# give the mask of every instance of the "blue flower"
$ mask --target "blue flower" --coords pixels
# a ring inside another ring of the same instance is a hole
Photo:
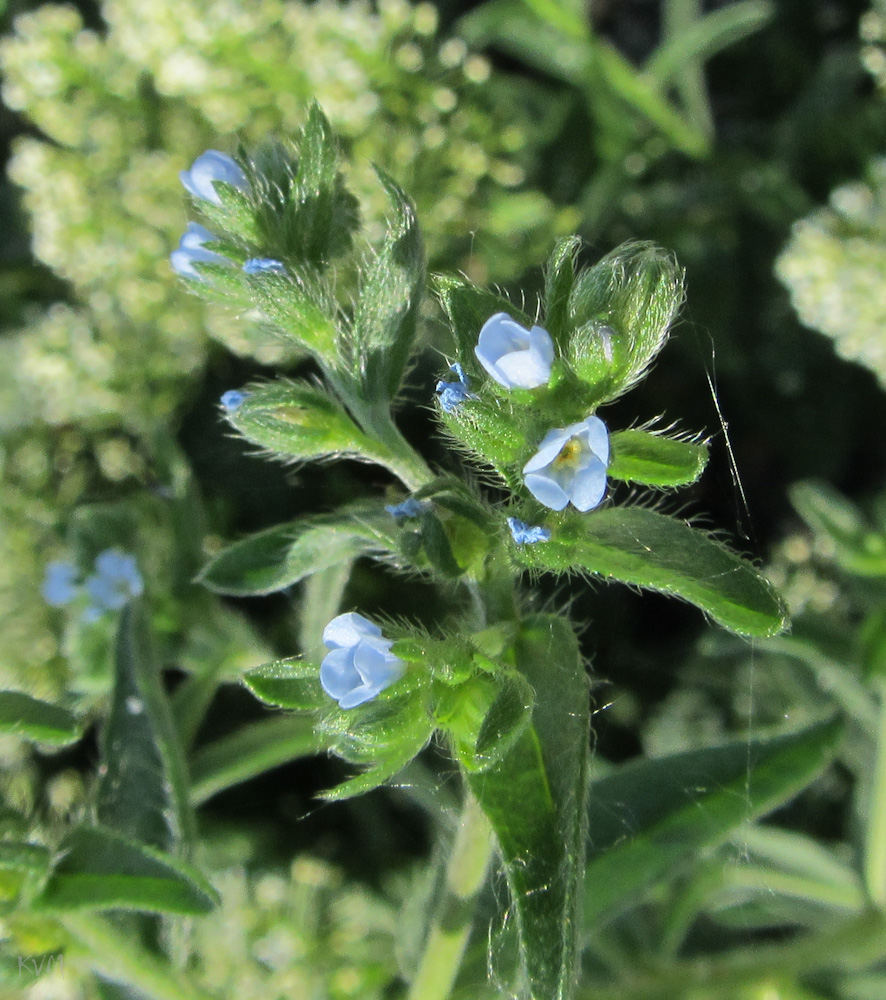
[[[350,709],[372,699],[400,677],[404,668],[403,662],[389,651],[394,642],[383,637],[380,628],[357,613],[352,612],[337,616],[326,627],[323,633],[323,641],[329,651],[321,663],[320,680],[323,690],[336,701],[341,709]]]
[[[76,580],[78,574],[75,566],[65,561],[53,561],[47,564],[41,590],[44,601],[52,607],[59,607],[69,604],[77,597],[79,590]]]
[[[409,497],[400,503],[395,505],[386,505],[385,510],[398,520],[418,517],[423,512],[425,505],[411,497]]]
[[[570,502],[580,511],[585,512],[597,506],[604,498],[610,449],[608,431],[603,421],[594,415],[567,427],[550,430],[540,443],[539,450],[526,464],[523,469],[526,485],[531,494],[543,505],[554,510],[562,510]]]
[[[507,523],[516,544],[520,545],[525,544],[531,544],[548,541],[551,536],[551,531],[541,526],[533,526],[513,517],[508,517]]]
[[[205,278],[192,266],[196,263],[229,264],[227,258],[204,247],[205,243],[216,241],[217,237],[203,226],[196,223],[190,222],[185,233],[182,237],[178,248],[170,254],[170,262],[174,271],[184,277],[204,282]]]
[[[553,342],[548,332],[537,325],[527,330],[506,313],[502,312],[491,316],[483,325],[475,351],[477,359],[492,378],[507,389],[530,389],[546,385],[550,378],[554,354]]]
[[[457,376],[458,381],[449,381],[441,380],[436,383],[435,391],[439,394],[441,407],[445,412],[450,413],[466,400],[478,398],[469,391],[468,379],[461,364],[456,362],[450,366],[450,371]]]
[[[265,273],[285,274],[286,270],[285,266],[281,261],[271,258],[250,258],[242,266],[243,272],[250,275],[255,275]]]
[[[229,413],[236,411],[245,400],[249,394],[240,390],[227,390],[220,398],[220,403],[225,410]]]
[[[216,182],[221,182],[242,190],[248,190],[249,184],[243,171],[231,157],[217,150],[207,150],[196,159],[189,171],[181,171],[179,176],[184,187],[195,199],[208,201],[216,205],[221,205],[221,199],[215,187]]]
[[[94,620],[107,610],[118,610],[126,605],[132,598],[140,595],[145,587],[134,557],[117,549],[106,549],[97,556],[94,563],[96,572],[85,580],[85,588],[93,603],[85,612],[87,620]]]

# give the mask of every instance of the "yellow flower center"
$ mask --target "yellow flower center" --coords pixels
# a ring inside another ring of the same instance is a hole
[[[581,441],[578,437],[573,437],[568,440],[554,460],[552,464],[556,468],[570,467],[575,468],[578,466],[582,451]]]

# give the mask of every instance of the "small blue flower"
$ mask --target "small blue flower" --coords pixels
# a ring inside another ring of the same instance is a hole
[[[458,381],[449,381],[441,380],[436,383],[435,391],[439,394],[441,407],[446,413],[451,413],[466,400],[478,398],[470,392],[468,379],[461,364],[456,362],[450,366],[450,371],[457,376]]]
[[[551,536],[551,531],[541,526],[532,526],[514,517],[508,517],[507,523],[516,544],[520,545],[525,544],[531,544],[548,541]]]
[[[570,502],[580,511],[585,512],[597,506],[605,495],[610,448],[608,429],[599,417],[592,416],[565,428],[551,429],[540,443],[539,450],[526,464],[523,469],[527,489],[543,505],[554,510],[562,510]]]
[[[86,621],[94,621],[105,610],[118,610],[143,592],[144,585],[134,557],[117,549],[106,549],[97,556],[94,563],[96,572],[85,580],[85,588],[93,603],[85,612]]]
[[[250,258],[242,266],[243,272],[249,275],[255,275],[265,273],[286,274],[286,267],[281,261],[271,258]]]
[[[229,413],[236,411],[250,394],[239,390],[232,389],[225,392],[220,398],[220,405]]]
[[[475,352],[476,357],[487,372],[495,381],[506,388],[531,389],[548,384],[554,359],[554,346],[549,333],[538,325],[527,330],[506,313],[500,312],[489,318],[481,329]]]
[[[341,709],[350,709],[372,699],[401,676],[404,669],[404,662],[390,652],[393,641],[384,638],[379,627],[357,613],[352,612],[337,616],[325,627],[322,640],[329,651],[321,663],[320,680],[323,690],[336,701]]]
[[[179,176],[184,187],[195,199],[208,201],[216,205],[221,205],[221,199],[215,187],[216,182],[221,182],[242,190],[248,190],[249,184],[245,175],[237,163],[228,155],[216,150],[207,150],[196,159],[189,171],[181,171]]]
[[[78,574],[75,566],[65,561],[53,561],[47,564],[41,590],[44,601],[52,607],[59,607],[69,604],[76,599],[79,589],[76,580]]]
[[[409,497],[400,503],[395,505],[386,505],[385,510],[398,520],[418,517],[423,512],[425,505],[411,497]]]
[[[196,263],[229,264],[228,259],[217,253],[205,248],[204,244],[215,241],[217,237],[204,227],[194,222],[190,222],[185,233],[182,237],[178,248],[170,254],[170,262],[174,271],[184,277],[204,282],[205,278],[192,266]]]

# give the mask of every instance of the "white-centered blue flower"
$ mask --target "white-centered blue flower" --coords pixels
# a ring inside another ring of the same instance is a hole
[[[76,567],[67,561],[53,561],[47,564],[41,590],[44,601],[52,607],[61,607],[74,601],[79,591],[79,587],[76,581],[78,574]]]
[[[485,322],[480,332],[475,354],[481,365],[496,382],[508,389],[530,389],[546,385],[550,378],[554,355],[554,346],[549,333],[538,325],[527,330],[506,313],[502,312],[494,315]]]
[[[336,617],[324,628],[323,641],[329,651],[322,661],[320,672],[320,680],[323,690],[338,703],[341,709],[350,709],[371,700],[400,677],[404,669],[404,662],[390,652],[393,641],[384,638],[379,627],[356,612],[350,612]]]
[[[563,510],[570,502],[581,512],[593,509],[601,502],[605,494],[610,451],[609,434],[605,424],[599,417],[590,416],[583,421],[565,427],[550,430],[541,441],[538,452],[523,467],[525,485],[530,492],[543,505],[554,510]]]
[[[221,182],[242,190],[249,189],[249,182],[239,165],[228,155],[216,150],[207,150],[196,159],[189,171],[180,171],[180,179],[184,187],[195,199],[207,201],[217,205],[221,205],[221,199],[215,187],[216,182]]]
[[[120,610],[133,598],[138,596],[143,592],[144,584],[134,556],[116,549],[106,549],[97,556],[94,563],[96,572],[85,580],[85,588],[92,602],[86,613],[87,620],[96,620],[105,610]]]
[[[178,248],[170,254],[170,263],[174,271],[180,275],[195,280],[204,281],[205,277],[194,268],[194,263],[229,264],[227,258],[213,251],[206,249],[204,244],[217,240],[216,236],[200,224],[193,222],[189,222],[186,232],[182,237]]]
[[[521,545],[548,541],[551,537],[551,531],[541,526],[529,524],[513,517],[508,517],[507,523],[516,544]]]

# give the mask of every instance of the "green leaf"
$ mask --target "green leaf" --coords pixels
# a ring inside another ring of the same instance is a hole
[[[424,249],[413,204],[395,182],[379,170],[379,177],[389,196],[394,212],[383,247],[363,275],[352,327],[354,362],[358,363],[366,398],[389,404],[398,391],[412,349],[425,281]]]
[[[831,720],[795,733],[695,750],[627,765],[590,786],[590,845],[585,878],[585,921],[591,927],[631,904],[639,894],[695,861],[701,851],[724,841],[736,827],[771,811],[808,785],[831,760],[842,728]]]
[[[462,570],[455,558],[448,535],[439,517],[431,510],[424,510],[420,517],[422,546],[432,567],[443,576],[449,578],[455,578],[462,574]]]
[[[575,277],[576,258],[581,247],[581,239],[575,235],[558,241],[547,263],[545,270],[545,315],[544,326],[556,344],[562,344],[568,333],[568,303]]]
[[[534,695],[531,686],[521,674],[505,674],[501,680],[499,690],[481,725],[474,749],[474,766],[479,772],[494,766],[507,754],[531,723]]]
[[[110,712],[102,739],[102,770],[97,792],[96,807],[99,822],[105,827],[118,831],[139,842],[170,850],[181,842],[186,845],[194,839],[194,824],[183,752],[173,723],[142,607],[134,601],[121,612],[115,650],[115,675]]]
[[[215,592],[233,596],[258,596],[276,592],[293,585],[313,573],[352,559],[360,554],[394,549],[396,544],[390,537],[384,519],[391,520],[380,508],[369,513],[363,508],[283,524],[248,537],[226,548],[209,562],[196,579]]]
[[[632,429],[611,434],[612,455],[608,473],[614,479],[661,487],[679,486],[694,482],[700,477],[707,463],[708,451],[706,444],[678,440],[636,429]]]
[[[585,571],[610,579],[680,597],[702,609],[721,626],[741,635],[766,637],[778,634],[787,624],[787,611],[772,587],[749,562],[703,532],[679,520],[641,508],[611,507],[585,514],[567,513],[559,518],[548,517],[548,525],[553,530],[550,542],[518,547],[516,557],[527,567],[557,571]]]
[[[34,902],[34,909],[59,911],[121,909],[187,915],[198,915],[210,912],[218,903],[219,896],[198,871],[180,860],[102,827],[81,827],[74,830],[61,844],[59,858],[41,894]]]
[[[270,769],[300,758],[314,755],[327,748],[315,732],[312,720],[288,715],[273,717],[249,724],[200,748],[193,756],[190,763],[191,783],[191,800],[194,805],[199,805],[221,791],[248,780]]]
[[[815,533],[830,542],[833,547],[835,561],[850,574],[866,577],[886,577],[886,533],[872,529],[856,506],[826,483],[809,481],[796,484],[789,491],[791,501],[800,515]]]
[[[697,60],[705,62],[723,49],[740,41],[759,30],[771,20],[775,12],[775,5],[769,0],[739,0],[695,20],[679,33],[660,46],[650,58],[644,67],[645,72],[656,79],[660,85],[668,85],[688,63]]]
[[[577,276],[569,299],[570,361],[580,379],[592,388],[599,403],[617,397],[639,381],[665,342],[684,295],[683,272],[673,255],[651,243],[632,241],[623,244]]]
[[[322,359],[330,360],[335,357],[338,330],[335,322],[336,306],[333,294],[318,275],[306,268],[291,268],[284,274],[269,272],[243,276],[244,283],[251,293],[253,302],[279,334],[306,348]]]
[[[74,714],[63,708],[34,698],[22,692],[12,691],[1,691],[0,696],[0,732],[20,735],[27,739],[55,746],[63,746],[78,741],[82,734],[82,726]]]
[[[435,290],[446,313],[456,344],[459,361],[474,378],[484,379],[488,376],[476,360],[474,352],[482,326],[494,313],[505,312],[512,316],[517,322],[529,327],[533,324],[524,312],[508,300],[487,290],[480,288],[465,280],[451,277],[436,277]]]
[[[525,620],[516,647],[517,668],[536,692],[531,725],[524,729],[506,755],[490,770],[468,774],[469,784],[497,837],[518,932],[521,964],[531,996],[549,1000],[564,1000],[572,996],[576,974],[579,897],[585,849],[587,773],[589,750],[589,704],[587,680],[574,633],[564,619],[538,615]]]
[[[380,450],[358,427],[334,398],[318,386],[281,379],[269,384],[250,387],[243,402],[226,416],[232,426],[249,441],[268,449],[277,455],[308,460],[331,456],[351,456],[375,458]]]
[[[245,684],[259,699],[272,706],[301,711],[311,711],[329,703],[329,696],[323,693],[319,683],[319,667],[296,656],[271,662],[252,669],[243,678]]]

